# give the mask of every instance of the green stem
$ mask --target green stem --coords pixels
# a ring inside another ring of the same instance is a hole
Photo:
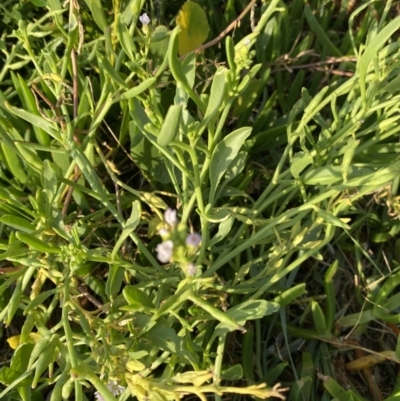
[[[2,82],[8,70],[8,66],[10,65],[14,58],[14,57],[17,53],[17,49],[19,49],[20,45],[20,43],[18,43],[12,47],[11,52],[6,59],[6,60],[0,73],[0,83]]]
[[[213,381],[216,386],[218,386],[219,382],[220,382],[221,378],[222,365],[225,347],[226,339],[226,333],[219,337],[219,340],[217,350],[217,356],[215,360],[214,371],[214,376]],[[215,401],[221,401],[221,396],[217,394],[215,396]]]
[[[74,369],[78,364],[78,360],[77,356],[75,352],[73,334],[72,330],[69,323],[68,314],[69,308],[68,304],[69,298],[69,286],[72,276],[69,267],[66,267],[64,273],[65,277],[64,284],[63,301],[62,316],[62,320],[65,334],[67,342],[67,347],[71,365]],[[75,392],[76,400],[81,401],[82,399],[82,388],[80,383],[76,381],[75,386]]]
[[[183,202],[183,204],[185,208],[188,202],[188,194],[189,190],[188,181],[188,177],[184,174],[182,174],[182,189],[181,194],[182,192],[181,199],[182,204]],[[184,158],[178,147],[176,150],[176,154],[179,162],[186,168],[186,163]]]
[[[201,213],[203,214],[204,212],[204,207],[203,196],[201,188],[202,185],[197,157],[196,152],[194,149],[190,148],[190,150],[188,149],[189,154],[191,158],[193,167],[193,176],[194,182],[193,182],[195,190],[197,202]]]

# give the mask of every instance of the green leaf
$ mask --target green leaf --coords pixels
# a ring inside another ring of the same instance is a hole
[[[305,283],[301,283],[297,285],[296,285],[281,293],[281,294],[274,298],[274,301],[282,306],[286,306],[290,304],[293,300],[301,296],[305,293],[307,292],[306,289],[306,285]]]
[[[47,0],[47,3],[51,11],[55,12],[63,10],[61,3],[59,0]],[[54,15],[54,17],[60,27],[61,25],[62,27],[63,19],[62,15],[58,14]]]
[[[293,158],[292,162],[290,166],[290,171],[294,178],[299,178],[301,173],[308,165],[312,164],[313,160],[312,156],[308,153],[307,153],[300,151],[295,154]]]
[[[53,196],[49,200],[51,203],[53,198],[57,192],[57,178],[52,166],[49,160],[45,159],[43,163],[43,187]]]
[[[313,316],[314,324],[315,327],[319,335],[324,336],[328,334],[328,333],[325,316],[321,308],[317,302],[313,300],[311,302],[311,308]]]
[[[75,380],[85,380],[90,382],[95,387],[97,391],[102,397],[106,401],[116,401],[116,400],[111,392],[99,377],[94,373],[92,367],[82,363],[77,366],[71,369],[70,372],[71,379],[73,380],[72,383],[73,384]],[[63,398],[69,398],[66,393],[63,388],[62,394]]]
[[[34,236],[33,235],[21,232],[17,232],[16,237],[21,241],[38,251],[48,253],[60,253],[61,249],[57,246],[53,246],[49,245],[43,241]]]
[[[150,77],[138,85],[127,91],[113,100],[113,103],[116,103],[122,100],[126,100],[131,99],[136,97],[149,88],[155,83],[157,78],[153,77]]]
[[[50,363],[55,362],[56,352],[56,347],[58,343],[58,335],[54,333],[53,337],[47,347],[43,351],[40,355],[37,361],[35,372],[31,388],[35,388],[41,376],[48,368]]]
[[[181,120],[182,114],[182,110],[183,108],[181,104],[179,105],[173,105],[169,107],[167,114],[164,121],[157,139],[158,144],[165,147],[169,145],[176,137],[179,131],[179,125]]]
[[[85,0],[86,3],[90,9],[94,20],[100,29],[104,32],[105,32],[108,26],[105,15],[104,10],[104,8],[101,2],[101,0]]]
[[[150,54],[153,59],[157,65],[164,60],[167,54],[169,43],[170,33],[167,27],[163,25],[158,25],[152,33],[149,49],[150,49]]]
[[[101,57],[99,54],[98,57],[100,60],[100,65],[112,80],[120,87],[127,89],[129,88],[129,85],[123,80],[119,74],[113,67],[107,59],[106,57]]]
[[[224,184],[226,184],[230,181],[231,181],[235,178],[243,171],[246,166],[246,162],[248,157],[248,152],[244,151],[240,151],[230,165],[226,172],[225,177]]]
[[[18,79],[20,83],[20,87],[24,98],[27,111],[32,113],[40,117],[40,115],[35,99],[31,91],[26,83],[22,77],[18,73]],[[50,145],[50,140],[49,136],[44,130],[34,126],[34,131],[38,142],[43,145]]]
[[[60,401],[63,399],[62,396],[62,391],[64,386],[67,382],[69,380],[70,376],[69,368],[67,366],[64,371],[63,371],[58,379],[55,384],[52,390],[51,396],[49,401]],[[68,392],[68,389],[66,389],[65,392]],[[66,400],[70,397],[65,397]]]
[[[40,336],[40,334],[34,333],[33,334],[33,329],[35,325],[35,324],[40,325],[37,314],[35,313],[31,313],[26,315],[25,321],[21,329],[20,339],[19,337],[20,344],[23,344],[30,341],[34,341],[34,336]],[[24,310],[24,314],[25,316],[26,309]],[[26,369],[22,370],[25,371]]]
[[[225,313],[240,324],[243,325],[248,320],[260,319],[265,316],[276,312],[280,309],[280,305],[278,303],[261,300],[249,300],[227,310]]]
[[[227,35],[225,41],[226,54],[229,67],[233,72],[235,72],[237,66],[234,60],[235,58],[235,54],[234,43],[232,37],[232,36]]]
[[[129,132],[131,140],[131,153],[136,163],[145,177],[151,182],[156,181],[164,183],[170,182],[170,178],[166,170],[164,161],[160,155],[159,150],[154,146],[150,142],[143,134],[143,132],[140,128],[141,122],[138,125],[135,120],[129,123]],[[135,107],[133,113],[137,119],[142,118],[147,118],[142,107]]]
[[[115,264],[114,264],[110,266],[109,273],[107,278],[106,287],[105,291],[108,298],[110,299],[116,294],[120,291],[123,280],[125,269]]]
[[[338,401],[350,401],[351,399],[351,390],[347,391],[342,388],[333,378],[328,376],[324,376],[324,380],[322,382],[325,388],[334,399]],[[356,399],[358,400],[358,396]]]
[[[224,239],[229,233],[230,232],[234,222],[234,217],[229,217],[228,219],[221,222],[218,227],[218,231],[212,239],[208,242],[208,246],[210,246],[214,245]]]
[[[368,68],[373,58],[384,45],[386,42],[400,26],[400,17],[398,17],[393,20],[379,32],[371,42],[366,48],[359,61],[358,66],[361,95],[364,110],[367,106],[366,89],[366,79]]]
[[[15,241],[8,246],[6,251],[0,254],[0,261],[8,259],[8,258],[19,257],[23,256],[29,253],[29,249],[21,246],[21,242],[19,241]],[[0,293],[1,295],[1,290]]]
[[[243,377],[243,368],[241,364],[236,364],[234,365],[229,367],[222,370],[221,374],[221,378],[224,380],[233,381],[237,381],[242,379]]]
[[[192,88],[185,74],[184,70],[180,61],[177,56],[177,49],[178,39],[177,37],[180,31],[179,25],[172,31],[171,36],[169,43],[168,54],[168,60],[171,72],[174,78],[178,84],[182,85],[185,91],[192,99],[200,109],[204,113],[206,109],[204,103]]]
[[[193,295],[189,295],[188,299],[211,315],[215,319],[221,323],[217,326],[222,325],[230,330],[229,331],[237,330],[244,331],[243,327],[241,322],[237,322],[232,315],[228,313],[222,311],[200,297]],[[235,317],[235,313],[231,314]],[[242,316],[240,313],[236,315]]]
[[[10,368],[17,372],[22,373],[28,370],[28,362],[32,351],[34,347],[34,343],[24,343],[26,344],[21,344],[15,351],[12,357],[11,361]]]
[[[212,155],[211,159],[209,172],[210,176],[211,186],[210,200],[209,203],[213,204],[215,192],[221,179],[230,165],[237,155],[245,140],[247,139],[251,132],[251,127],[242,127],[225,137],[222,141],[218,143]]]
[[[48,332],[46,332],[34,346],[29,358],[27,368],[29,371],[34,363],[40,356],[49,345],[52,334],[49,330]]]
[[[137,227],[140,221],[142,212],[141,205],[139,201],[133,201],[132,204],[131,216],[129,218],[126,222],[123,230],[118,240],[115,245],[111,254],[111,259],[114,259],[123,243],[129,236]]]
[[[186,349],[184,339],[178,336],[174,329],[158,321],[147,333],[143,334],[141,338],[142,338],[148,341],[155,347],[164,351],[170,352],[175,355],[195,363],[197,362],[197,357],[195,353],[191,353]]]
[[[15,150],[7,143],[1,143],[0,145],[4,156],[4,160],[9,170],[17,180],[24,184],[26,183],[28,178],[26,173],[23,168]],[[1,132],[1,127],[0,130]]]
[[[242,358],[243,371],[245,379],[250,383],[254,383],[255,379],[254,364],[254,358],[253,354],[254,346],[254,339],[255,335],[254,328],[251,324],[250,326],[242,338]]]
[[[5,107],[6,105],[7,110],[28,122],[41,129],[42,129],[54,138],[60,141],[60,136],[57,131],[53,128],[53,124],[48,122],[43,118],[19,108],[12,106],[7,102],[5,102]]]
[[[0,369],[0,383],[5,384],[3,385],[7,386],[8,390],[11,390],[10,385],[13,383],[17,384],[13,387],[21,387],[31,383],[31,379],[27,378],[31,373],[32,372],[26,372],[22,373],[14,370],[8,367],[5,366]],[[1,398],[2,397],[4,396],[6,392],[4,392],[0,394]],[[20,377],[23,375],[25,377]],[[19,383],[18,379],[20,379]]]
[[[360,140],[355,140],[352,136],[348,141],[347,145],[346,145],[342,163],[341,168],[342,173],[343,177],[343,183],[347,183],[348,174],[351,163],[355,152],[360,142]]]
[[[326,296],[325,307],[326,323],[328,331],[332,331],[334,326],[334,322],[336,311],[336,302],[335,285],[333,279],[339,268],[339,263],[336,259],[329,267],[326,272],[324,278],[324,287]]]
[[[340,219],[332,214],[321,209],[317,208],[317,212],[319,216],[325,220],[328,223],[346,230],[350,230],[351,228],[350,226],[345,223]]]
[[[123,290],[123,295],[126,300],[129,304],[129,308],[122,307],[121,310],[137,311],[154,310],[154,305],[145,293],[139,289],[132,286],[126,286]]]
[[[330,40],[326,34],[324,29],[320,25],[317,20],[314,16],[309,6],[306,4],[304,7],[304,14],[311,29],[315,34],[318,40],[321,44],[324,49],[326,49],[327,53],[332,56],[341,57],[343,56],[340,51]]]
[[[131,36],[128,31],[126,26],[123,21],[123,16],[124,15],[120,14],[117,19],[117,34],[119,42],[120,43],[122,48],[127,55],[130,59],[130,60],[134,62],[135,61],[134,54],[134,43]]]
[[[36,308],[37,306],[42,305],[45,300],[56,292],[56,289],[51,289],[53,290],[44,291],[46,292],[41,293],[28,304],[24,311],[24,315],[26,315],[32,310]]]
[[[37,156],[36,152],[33,151],[29,149],[24,146],[23,142],[15,142],[15,145],[19,152],[22,158],[32,169],[41,174],[43,170],[43,163],[41,159]]]
[[[15,314],[19,307],[20,302],[23,294],[22,285],[22,278],[20,277],[17,282],[17,284],[13,292],[10,300],[8,304],[7,315],[6,321],[5,323],[7,328],[10,325],[13,318]]]
[[[27,233],[31,233],[35,231],[36,229],[34,225],[32,223],[25,219],[21,217],[14,215],[4,215],[0,217],[0,222],[17,230],[19,230]]]
[[[210,120],[218,113],[220,107],[224,100],[226,96],[227,80],[227,74],[228,70],[224,67],[220,67],[215,73],[213,79],[210,92],[210,97],[208,102],[206,111],[202,123],[203,125],[207,125]]]

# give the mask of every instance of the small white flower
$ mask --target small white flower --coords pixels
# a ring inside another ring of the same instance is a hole
[[[125,389],[125,387],[118,385],[115,381],[111,380],[109,380],[109,381],[106,385],[107,389],[111,392],[113,396],[118,396],[123,393],[123,392]],[[95,394],[96,400],[101,401],[105,401],[103,396],[99,393],[101,392],[96,391]]]
[[[192,233],[188,235],[185,242],[186,242],[186,245],[193,247],[198,247],[201,242],[202,238],[200,234],[196,233]]]
[[[125,389],[125,387],[119,385],[115,382],[116,381],[110,380],[106,386],[111,392],[114,396],[118,396],[118,395],[122,394],[122,393]]]
[[[100,394],[97,390],[94,394],[97,401],[105,401],[105,400],[101,394]]]
[[[146,26],[150,24],[150,19],[148,15],[146,14],[148,13],[146,13],[142,14],[139,18],[140,22],[144,25]]]
[[[170,260],[172,256],[174,244],[171,240],[167,240],[157,245],[156,249],[157,255],[158,260],[163,263],[168,263]]]
[[[187,274],[192,277],[194,277],[196,275],[197,271],[197,269],[195,265],[191,263],[189,263],[186,268]]]
[[[165,220],[168,225],[172,227],[174,227],[176,226],[178,222],[177,215],[177,210],[170,208],[168,208],[165,212],[164,214]]]

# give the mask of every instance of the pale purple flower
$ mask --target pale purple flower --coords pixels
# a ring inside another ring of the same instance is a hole
[[[146,14],[148,13],[146,13],[142,14],[139,18],[140,22],[144,25],[146,26],[150,24],[150,19],[148,15]]]
[[[197,269],[195,265],[191,263],[189,263],[186,268],[186,271],[189,276],[194,277],[196,274],[197,273]]]
[[[196,233],[192,233],[188,235],[185,242],[186,242],[186,245],[193,247],[197,247],[200,245],[202,238],[200,234]]]
[[[172,256],[174,244],[171,240],[167,240],[157,245],[156,249],[157,255],[158,260],[163,263],[168,263],[170,260]]]
[[[111,392],[113,396],[119,396],[125,389],[125,387],[118,385],[115,381],[111,380],[109,380],[109,381],[106,385],[107,389]],[[99,393],[101,392],[96,391],[95,394],[96,400],[101,401],[105,401],[104,397]]]
[[[165,220],[168,225],[172,227],[174,227],[176,226],[178,222],[177,215],[177,210],[170,208],[168,208],[165,212],[164,214]]]

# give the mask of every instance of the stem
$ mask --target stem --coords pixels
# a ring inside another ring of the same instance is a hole
[[[6,59],[6,60],[0,73],[0,83],[2,82],[8,70],[8,67],[11,63],[14,58],[15,54],[17,54],[17,50],[20,46],[19,47],[19,43],[18,43],[12,47],[11,52]]]
[[[217,387],[221,379],[221,374],[223,358],[225,346],[226,338],[226,333],[219,337],[219,340],[217,350],[217,356],[215,360],[214,375],[213,382]],[[215,401],[221,401],[221,397],[219,394],[215,394]]]
[[[188,177],[184,174],[182,174],[182,190],[181,201],[185,207],[188,202],[188,193],[189,189],[188,182]],[[186,163],[184,158],[179,148],[176,148],[176,153],[178,161],[186,168]]]
[[[198,204],[198,206],[202,214],[204,213],[204,208],[203,195],[201,189],[202,182],[201,179],[199,169],[198,161],[196,153],[194,149],[190,148],[188,151],[192,161],[193,167],[194,182],[193,183],[195,188],[195,192]]]
[[[65,267],[65,273],[64,287],[63,298],[62,319],[65,335],[66,336],[68,352],[72,368],[78,366],[78,360],[77,356],[75,352],[73,334],[69,323],[68,314],[69,309],[68,305],[69,297],[69,289],[70,281],[72,277],[69,267]],[[75,384],[75,390],[76,400],[81,401],[82,399],[82,388],[78,380]]]

